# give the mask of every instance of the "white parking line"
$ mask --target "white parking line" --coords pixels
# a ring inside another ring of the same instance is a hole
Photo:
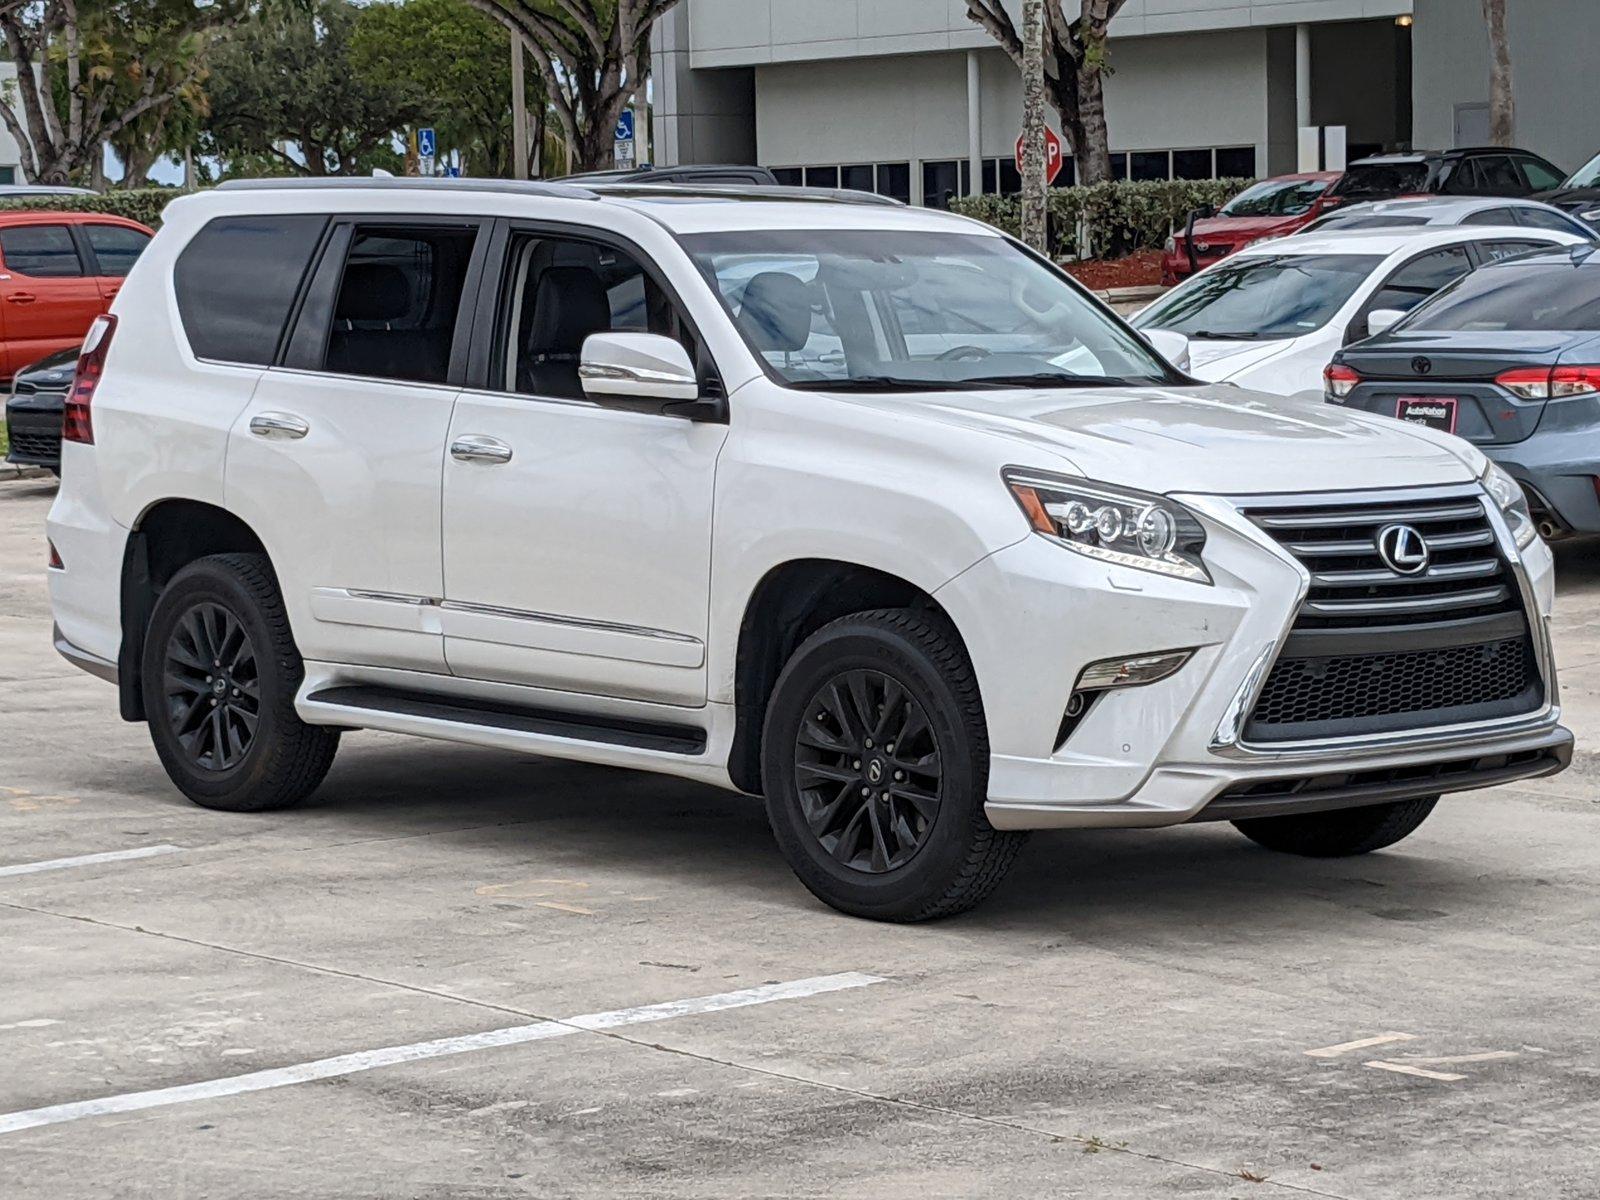
[[[1447,1082],[1461,1081],[1467,1077],[1459,1074],[1433,1071],[1400,1063],[1379,1060],[1374,1060],[1363,1063],[1365,1067]]]
[[[885,981],[880,977],[854,971],[750,988],[738,991],[548,1021],[411,1044],[357,1052],[274,1069],[155,1090],[61,1104],[0,1115],[0,1134],[97,1116],[129,1112],[263,1090],[370,1070],[375,1068],[565,1036],[587,1030],[592,1031],[709,1013],[867,986]]]
[[[1352,1051],[1395,1042],[1413,1040],[1417,1035],[1398,1032],[1391,1032],[1382,1035],[1304,1051],[1305,1055],[1321,1058],[1333,1058]]]
[[[0,866],[0,877],[24,875],[39,872],[110,862],[138,859],[179,852],[182,848],[168,843],[122,850],[103,852],[35,862]]]

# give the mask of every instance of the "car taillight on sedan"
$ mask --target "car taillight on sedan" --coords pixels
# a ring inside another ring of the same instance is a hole
[[[1495,377],[1496,384],[1524,399],[1537,400],[1557,399],[1600,392],[1600,365],[1573,365],[1550,368],[1521,368],[1505,371]]]
[[[1360,374],[1352,368],[1339,363],[1331,363],[1324,369],[1325,391],[1327,396],[1332,399],[1342,399],[1348,396],[1361,380]]]
[[[64,441],[94,444],[91,408],[93,395],[103,373],[106,356],[118,319],[111,314],[101,314],[91,325],[85,337],[76,366],[73,383],[64,404],[62,436]]]

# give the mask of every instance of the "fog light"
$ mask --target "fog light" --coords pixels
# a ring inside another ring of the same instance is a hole
[[[1186,649],[1138,656],[1100,660],[1084,667],[1073,690],[1077,692],[1146,685],[1167,678],[1183,666],[1193,654],[1193,650]]]

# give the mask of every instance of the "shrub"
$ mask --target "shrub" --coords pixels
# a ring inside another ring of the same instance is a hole
[[[1047,199],[1051,231],[1051,253],[1057,257],[1086,256],[1090,251],[1105,256],[1161,246],[1169,235],[1184,223],[1190,211],[1205,204],[1220,207],[1253,181],[1240,179],[1211,180],[1116,181],[1089,186],[1051,189]],[[951,200],[951,210],[982,220],[1014,236],[1020,229],[1020,197],[981,196]],[[1087,233],[1087,245],[1080,247],[1078,242],[1080,232]]]
[[[41,210],[103,213],[128,218],[152,227],[159,226],[162,211],[169,202],[184,193],[172,188],[150,187],[97,194],[71,194],[55,196],[21,196],[0,198],[0,210]]]

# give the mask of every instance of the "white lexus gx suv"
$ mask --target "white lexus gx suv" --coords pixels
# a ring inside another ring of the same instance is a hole
[[[1570,759],[1548,639],[1553,567],[1516,484],[1464,441],[1393,420],[1194,382],[1175,334],[1137,334],[1046,261],[987,226],[848,192],[384,180],[238,183],[175,201],[111,309],[89,332],[66,411],[62,488],[49,517],[50,582],[59,652],[118,685],[122,717],[144,722],[176,787],[200,805],[238,813],[289,806],[320,785],[343,731],[374,729],[676,775],[763,796],[778,845],[809,890],[849,914],[910,922],[968,909],[998,885],[1028,830],[1229,821],[1265,848],[1303,855],[1353,855],[1389,846],[1418,827],[1443,793],[1559,771]]]

